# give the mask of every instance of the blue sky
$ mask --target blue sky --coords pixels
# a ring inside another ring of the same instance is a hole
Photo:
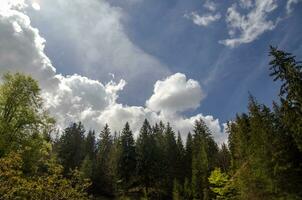
[[[153,0],[139,0],[130,2],[123,0],[115,0],[108,2],[113,6],[119,7],[128,16],[122,22],[127,35],[134,44],[166,65],[172,73],[180,72],[200,82],[207,95],[198,109],[190,112],[196,113],[200,112],[213,115],[224,121],[232,119],[236,113],[246,111],[248,92],[252,94],[261,102],[269,104],[277,98],[278,84],[272,82],[268,75],[268,59],[269,45],[273,45],[292,53],[302,58],[302,50],[302,4],[297,3],[292,6],[292,12],[286,15],[286,1],[277,1],[278,8],[267,15],[267,19],[274,21],[278,18],[282,18],[273,30],[266,31],[251,42],[246,44],[241,44],[233,48],[220,44],[219,41],[228,38],[228,28],[225,21],[227,9],[237,1],[213,1],[217,7],[216,12],[221,12],[222,18],[206,26],[199,26],[183,16],[194,11],[201,15],[210,12],[203,6],[206,1],[198,0],[175,0],[171,1]],[[75,55],[68,41],[64,45],[51,37],[53,32],[49,33],[46,24],[40,29],[41,35],[47,39],[46,53],[51,58],[59,72],[66,74],[77,73],[78,71],[65,67],[71,65],[78,65],[73,58]],[[151,85],[148,90],[139,94],[134,88],[129,94],[126,88],[118,101],[131,105],[142,105],[152,92]],[[65,52],[64,56],[58,55],[58,48]],[[242,9],[242,13],[248,14],[249,10]],[[58,39],[64,40],[65,35]]]
[[[0,41],[2,45],[0,53],[0,73],[9,70],[26,72],[40,81],[48,107],[58,120],[58,124],[64,126],[74,120],[83,120],[87,127],[99,129],[106,122],[112,124],[113,129],[120,129],[120,124],[126,120],[133,126],[139,126],[144,117],[154,122],[160,120],[175,121],[174,128],[187,133],[195,118],[202,117],[221,141],[223,130],[223,123],[233,119],[236,114],[246,110],[249,92],[256,97],[259,102],[271,105],[272,101],[277,99],[279,84],[273,82],[269,75],[268,65],[269,44],[292,53],[302,60],[302,4],[300,0],[235,0],[229,1],[207,0],[89,0],[4,0],[1,6]]]

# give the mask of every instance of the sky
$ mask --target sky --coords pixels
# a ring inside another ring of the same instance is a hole
[[[201,118],[206,122],[218,143],[227,142],[226,123],[234,118],[237,113],[246,112],[249,92],[260,102],[269,105],[276,100],[280,83],[274,83],[269,76],[269,44],[292,53],[302,60],[302,0],[232,0],[228,1],[208,0],[84,0],[0,0],[0,75],[9,72],[20,72],[30,75],[39,81],[46,108],[56,118],[58,127],[63,128],[74,121],[82,121],[87,129],[95,129],[99,131],[107,122],[113,131],[119,131],[128,120],[136,136],[145,118],[154,123],[159,121],[170,122],[174,129],[181,132],[183,139],[191,131],[195,120]]]

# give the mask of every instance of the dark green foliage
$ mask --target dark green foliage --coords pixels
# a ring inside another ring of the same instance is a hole
[[[282,82],[282,86],[281,86],[279,95],[283,101],[287,101],[290,107],[297,111],[300,115],[302,112],[302,67],[301,62],[297,62],[292,54],[276,49],[278,48],[271,47],[270,56],[271,54],[272,59],[270,63],[271,67],[270,66],[271,73],[270,75],[274,77],[274,81],[279,80]]]
[[[275,81],[280,80],[282,84],[279,95],[281,100],[281,112],[283,112],[282,121],[286,127],[290,130],[293,137],[297,145],[302,153],[302,67],[301,62],[297,62],[294,56],[289,53],[284,52],[273,47],[272,46],[270,54],[272,58],[270,64],[271,76],[273,76]]]
[[[122,131],[121,140],[120,157],[119,155],[118,167],[119,177],[123,187],[125,191],[126,190],[131,186],[131,184],[134,180],[136,173],[135,175],[136,163],[136,156],[135,143],[132,132],[130,129],[129,123],[126,123],[124,128]]]
[[[84,145],[82,154],[84,155],[84,159],[81,164],[80,167],[81,172],[83,173],[86,178],[93,179],[94,174],[96,169],[96,143],[95,132],[90,130],[87,135],[84,139]]]
[[[192,173],[192,187],[193,195],[194,199],[199,199],[204,200],[209,199],[209,188],[208,179],[209,173],[211,166],[214,166],[213,160],[214,160],[213,156],[217,153],[215,149],[216,145],[211,136],[211,132],[210,131],[202,119],[198,119],[200,120],[195,121],[193,140]]]
[[[176,176],[177,171],[176,170],[178,152],[177,151],[178,147],[176,142],[174,130],[173,132],[172,128],[169,123],[166,126],[164,133],[164,137],[165,141],[164,145],[165,155],[165,159],[164,157],[166,167],[165,176],[165,189],[171,193],[173,189],[173,181]]]
[[[94,186],[96,191],[101,194],[110,195],[114,194],[115,190],[115,187],[112,172],[111,170],[113,166],[110,165],[110,155],[112,151],[113,147],[113,139],[108,125],[106,124],[100,134],[99,139],[97,150],[96,168],[95,176],[94,174],[93,180]]]
[[[175,173],[175,177],[177,181],[178,180],[179,183],[184,183],[185,175],[185,162],[184,164],[185,151],[182,140],[180,133],[179,131],[178,134],[176,144],[177,144],[176,155]]]
[[[278,193],[278,196],[282,196],[288,198],[294,198],[298,193],[298,196],[302,196],[301,189],[302,181],[302,154],[297,145],[294,137],[291,131],[288,126],[288,122],[284,123],[284,117],[289,113],[285,113],[283,109],[275,105],[274,116],[274,121],[276,132],[273,142],[273,157],[272,157],[274,168],[274,175],[276,187],[276,193]]]
[[[92,131],[90,130],[87,135],[85,139],[84,140],[84,153],[86,157],[87,155],[90,160],[94,160],[96,156],[96,144],[95,131]]]
[[[139,182],[144,188],[148,196],[149,194],[151,186],[153,190],[156,189],[156,180],[157,176],[156,175],[159,170],[158,165],[158,150],[155,138],[155,134],[152,133],[152,130],[150,125],[148,121],[146,120],[145,120],[142,127],[140,131],[140,134],[137,140],[136,146],[137,158],[137,176]]]
[[[302,187],[302,163],[301,144],[302,126],[301,121],[302,117],[301,113],[302,83],[301,66],[292,55],[271,47],[270,55],[272,56],[271,67],[270,69],[275,80],[281,80],[282,84],[280,91],[280,105],[274,103],[274,111],[266,106],[258,103],[252,96],[250,99],[248,108],[250,113],[238,116],[229,126],[228,130],[229,134],[229,145],[231,153],[231,161],[232,169],[230,182],[237,195],[233,194],[233,198],[240,199],[301,199],[302,195],[301,189]]]
[[[193,145],[193,141],[191,133],[189,132],[187,136],[185,151],[185,155],[184,159],[185,167],[184,169],[185,173],[185,177],[191,184],[192,172],[192,159]]]
[[[183,198],[183,189],[182,187],[176,179],[174,179],[173,184],[173,196],[172,194],[173,200],[182,200]]]
[[[85,131],[83,125],[80,123],[74,123],[72,124],[66,128],[57,145],[58,147],[58,158],[61,164],[63,165],[65,174],[69,173],[69,171],[74,169],[77,167],[79,167],[84,158],[85,155],[83,153],[84,147],[84,135]]]
[[[218,165],[220,169],[224,172],[228,172],[230,168],[231,162],[231,155],[229,150],[226,144],[224,142],[221,147],[220,149],[219,147],[219,151],[217,157]]]
[[[274,103],[272,108],[257,102],[254,97],[250,97],[248,105],[248,112],[236,116],[234,120],[228,123],[227,134],[229,134],[228,145],[224,144],[218,147],[212,136],[211,132],[203,120],[199,119],[195,122],[193,134],[188,134],[184,146],[180,132],[176,135],[169,123],[158,122],[152,126],[145,120],[136,141],[127,122],[121,132],[115,132],[112,137],[108,124],[106,124],[96,140],[95,131],[90,131],[86,134],[83,126],[80,122],[72,124],[61,133],[59,138],[54,141],[51,134],[53,127],[54,120],[48,116],[44,110],[37,83],[32,79],[21,74],[5,75],[0,90],[0,192],[3,198],[13,199],[17,197],[21,199],[57,199],[57,191],[66,199],[88,199],[86,191],[97,198],[105,196],[110,199],[144,199],[223,200],[297,200],[302,199],[302,81],[301,64],[295,60],[294,56],[272,47],[270,54],[272,58],[270,71],[275,81],[280,80],[282,84],[280,91],[280,103]],[[91,180],[91,185],[83,177]]]

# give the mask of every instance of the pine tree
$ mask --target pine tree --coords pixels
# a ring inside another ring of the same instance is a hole
[[[185,163],[185,177],[191,184],[192,172],[192,162],[193,146],[193,139],[191,133],[189,132],[187,136],[185,150],[185,159],[184,157]]]
[[[118,164],[118,168],[119,176],[123,184],[122,184],[124,189],[127,190],[132,183],[135,176],[136,162],[135,142],[134,141],[133,135],[128,122],[127,122],[124,127],[122,131],[121,140],[121,151]]]
[[[297,113],[302,114],[302,67],[301,62],[297,62],[292,54],[279,50],[271,46],[270,56],[273,57],[269,64],[271,65],[270,70],[272,71],[270,75],[274,77],[274,81],[278,80],[282,81],[282,86],[281,86],[279,95],[283,101],[287,101],[290,107],[292,107]]]
[[[250,125],[249,116],[246,114],[242,114],[241,116],[239,115],[236,116],[236,120],[232,123],[228,123],[229,141],[229,145],[231,156],[231,167],[233,171],[234,172],[242,166],[246,161],[246,159],[249,154],[248,150],[248,146],[250,141],[250,128],[251,130]]]
[[[218,165],[221,170],[225,173],[229,171],[230,166],[231,162],[231,155],[229,150],[226,144],[224,143],[223,143],[220,148],[218,154]]]
[[[301,188],[302,184],[302,167],[301,169],[302,161],[302,154],[298,147],[292,134],[288,127],[287,123],[284,123],[283,119],[285,114],[282,108],[275,104],[274,107],[274,127],[277,133],[275,134],[274,139],[272,143],[273,147],[273,151],[272,162],[274,169],[274,174],[275,190],[280,198],[289,199],[298,199],[299,196],[302,196]]]
[[[280,108],[284,111],[283,122],[291,132],[296,143],[302,153],[302,67],[301,62],[297,62],[292,54],[284,52],[273,47],[272,46],[270,54],[272,58],[270,64],[271,76],[274,77],[274,81],[281,80],[282,84],[279,95],[281,100],[282,107]]]
[[[57,145],[58,145],[58,158],[61,164],[63,165],[65,174],[69,173],[69,171],[81,166],[81,164],[85,156],[84,153],[84,135],[85,131],[82,123],[80,122],[78,123],[74,123],[65,129],[63,134],[60,139]]]
[[[118,170],[119,166],[119,160],[121,152],[121,143],[120,138],[117,133],[116,133],[114,137],[112,145],[110,149],[109,156],[108,165],[108,170],[107,174],[109,178],[110,177],[110,184],[112,188],[111,191],[112,195],[117,195],[119,183],[120,183],[119,178]]]
[[[177,173],[176,169],[177,161],[177,145],[174,130],[173,132],[172,128],[169,123],[167,123],[166,128],[164,132],[164,136],[165,142],[164,146],[165,148],[165,164],[167,168],[166,167],[165,178],[165,190],[168,191],[169,194],[171,194],[173,189],[173,184],[174,178],[176,178]]]
[[[176,174],[175,178],[178,180],[179,184],[183,184],[184,183],[185,175],[185,162],[184,158],[185,156],[185,151],[182,140],[180,133],[179,131],[178,134],[176,143],[177,145],[176,153],[177,157],[176,162]]]
[[[161,120],[158,125],[157,122],[153,128],[153,135],[154,135],[157,148],[157,162],[156,164],[158,169],[155,175],[156,175],[157,185],[158,188],[164,188],[166,184],[163,177],[165,177],[167,174],[167,170],[168,168],[166,160],[166,142],[164,133],[166,128],[163,122]]]
[[[102,193],[106,195],[113,195],[114,187],[110,171],[110,154],[112,147],[113,143],[111,133],[108,124],[106,124],[101,132],[99,137],[100,137],[98,144],[97,153],[96,173],[94,179],[93,178],[94,187],[97,192]]]
[[[147,196],[149,195],[149,189],[152,187],[156,187],[157,184],[156,179],[159,168],[158,170],[157,160],[158,162],[157,154],[157,150],[155,137],[152,133],[152,129],[148,121],[145,118],[145,120],[142,127],[140,131],[140,134],[137,140],[136,146],[137,158],[137,176],[139,182],[143,187],[146,192]]]
[[[256,197],[263,198],[271,199],[274,191],[273,177],[272,158],[272,151],[273,149],[272,142],[274,139],[275,132],[273,126],[273,117],[270,109],[263,105],[258,104],[252,96],[250,99],[249,106],[250,126],[251,130],[250,135],[250,142],[248,146],[249,154],[247,160],[247,174],[243,177],[247,177],[251,176],[251,179],[245,178],[244,183],[246,184],[245,188],[250,188],[243,192],[245,197],[252,196]]]
[[[200,120],[195,121],[194,132],[193,146],[192,167],[192,190],[194,199],[206,200],[209,199],[209,188],[208,183],[209,163],[208,154],[207,149],[208,151],[208,145],[207,141],[211,135],[210,131],[202,119],[198,119]]]
[[[85,138],[84,147],[84,154],[91,160],[95,160],[96,156],[96,144],[95,131],[92,131],[90,130]]]

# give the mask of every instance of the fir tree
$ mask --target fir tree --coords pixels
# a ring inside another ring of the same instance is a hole
[[[57,145],[58,145],[58,158],[61,164],[63,165],[65,174],[69,173],[69,171],[75,169],[76,167],[80,167],[81,164],[85,156],[84,153],[84,135],[85,131],[82,123],[80,122],[78,123],[74,123],[65,129],[63,134],[60,139]]]
[[[157,175],[160,169],[159,170],[158,159],[158,148],[156,143],[155,134],[152,133],[152,129],[148,121],[145,118],[145,120],[142,127],[140,131],[140,134],[137,140],[136,146],[137,158],[137,177],[140,184],[144,189],[148,197],[150,195],[149,193],[149,189],[153,186],[153,190],[157,189],[158,183],[158,175]]]
[[[135,176],[136,162],[135,142],[134,141],[133,135],[128,122],[125,125],[121,135],[121,152],[120,154],[118,166],[119,176],[123,184],[124,189],[127,189],[131,184]]]

